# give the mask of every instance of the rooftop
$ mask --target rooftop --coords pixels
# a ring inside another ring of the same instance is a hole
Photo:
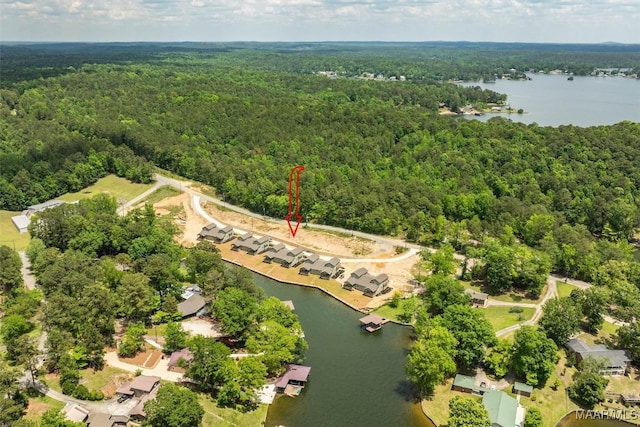
[[[291,381],[306,382],[310,373],[311,367],[308,366],[291,364],[287,366],[287,370],[280,379],[276,383],[277,388],[284,388]]]
[[[483,396],[482,402],[484,406],[488,411],[492,426],[507,427],[514,427],[518,408],[518,401],[500,390],[487,390]]]
[[[89,415],[89,411],[81,406],[68,402],[62,410],[63,414],[65,415],[65,419],[74,422],[84,422]]]
[[[183,317],[189,316],[195,314],[203,308],[206,304],[205,299],[199,294],[193,293],[189,298],[184,301],[180,302],[177,306],[178,310],[183,313]]]
[[[591,357],[602,360],[608,360],[608,365],[604,368],[617,367],[624,368],[631,361],[625,350],[612,350],[601,344],[589,345],[578,339],[572,339],[567,342],[567,348],[572,351],[581,355],[582,358]]]
[[[371,324],[380,325],[384,323],[386,319],[385,319],[380,316],[376,314],[370,314],[368,315],[363,317],[359,319],[359,320],[362,325],[366,325]]]
[[[532,393],[533,391],[533,386],[524,383],[516,382],[515,382],[513,387],[514,391],[519,391],[523,392]]]
[[[170,357],[168,364],[168,368],[169,367],[177,366],[179,359],[183,359],[187,362],[191,361],[193,357],[193,353],[187,348],[183,348],[183,349],[173,352]]]

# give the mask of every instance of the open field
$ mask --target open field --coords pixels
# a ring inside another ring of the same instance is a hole
[[[267,415],[268,405],[261,404],[256,410],[250,412],[244,413],[228,408],[221,408],[217,406],[216,402],[206,395],[199,395],[199,402],[202,406],[205,412],[202,422],[203,426],[211,427],[246,426],[246,427],[263,425]]]
[[[521,308],[523,313],[512,313],[508,311],[512,308],[511,307],[497,306],[480,309],[484,312],[486,318],[491,324],[494,330],[497,331],[530,319],[534,315],[535,309],[533,308]]]
[[[0,210],[0,245],[4,245],[9,247],[18,251],[24,250],[28,246],[30,239],[29,233],[20,233],[11,221],[11,217],[16,216],[21,214],[21,212],[17,212]]]
[[[128,201],[150,189],[154,184],[143,184],[133,183],[126,179],[118,177],[114,175],[109,175],[100,179],[94,184],[76,193],[68,193],[56,198],[67,202],[71,202],[92,197],[99,194],[107,193],[115,197],[118,202],[123,201]]]

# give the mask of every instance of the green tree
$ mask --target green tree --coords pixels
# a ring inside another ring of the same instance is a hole
[[[143,348],[144,344],[143,336],[146,332],[145,324],[133,322],[128,325],[126,332],[118,348],[120,356],[125,357],[130,357],[134,355]]]
[[[128,321],[143,321],[147,319],[157,306],[154,291],[149,284],[149,278],[145,275],[141,273],[125,273],[122,277],[116,293],[120,296],[119,306],[119,310]]]
[[[195,427],[201,425],[204,414],[204,410],[198,401],[198,397],[196,393],[188,389],[169,383],[161,385],[158,391],[155,399],[148,400],[144,405],[144,409],[146,416],[142,426],[186,427]]]
[[[526,412],[524,422],[524,427],[543,427],[543,420],[541,411],[537,408],[533,407],[529,407]]]
[[[546,334],[550,338],[558,345],[564,345],[568,340],[571,335],[578,331],[582,315],[580,308],[574,302],[571,298],[563,297],[565,298],[552,299],[543,305],[543,314],[539,322],[539,326]]]
[[[221,291],[220,292],[212,305],[214,315],[219,322],[222,330],[226,333],[234,337],[241,338],[246,338],[249,328],[254,321],[258,307],[256,299],[244,290],[236,288],[228,288]]]
[[[432,276],[426,280],[424,293],[422,295],[426,306],[431,314],[436,315],[443,313],[448,306],[455,305],[468,305],[470,300],[470,296],[464,292],[465,289],[461,282],[451,277],[447,277],[439,274]]]
[[[600,375],[598,371],[603,367],[602,361],[588,357],[582,361],[577,372],[573,376],[573,384],[568,389],[568,393],[569,397],[577,402],[582,406],[592,409],[598,403],[604,401],[605,398],[604,391],[609,382],[609,380]]]
[[[640,322],[634,321],[629,324],[622,326],[618,329],[615,336],[615,340],[617,347],[628,351],[633,361],[637,363],[640,362]]]
[[[83,427],[87,424],[80,422],[75,422],[66,420],[64,414],[60,410],[56,410],[52,409],[44,413],[41,418],[40,423],[40,427]]]
[[[523,239],[526,244],[530,246],[535,246],[539,245],[542,239],[551,234],[554,226],[554,216],[547,214],[533,214],[525,224],[523,235]]]
[[[238,363],[239,373],[238,382],[245,390],[252,390],[259,389],[264,385],[265,379],[267,376],[267,369],[260,357],[245,357],[240,359]]]
[[[448,427],[490,427],[491,423],[488,412],[482,404],[469,398],[467,398],[460,396],[454,396],[449,402],[449,412]]]
[[[18,382],[20,375],[20,370],[11,366],[5,361],[0,358],[0,396],[3,396],[0,400],[0,425],[10,425],[22,417],[25,411],[27,404],[27,400],[21,391],[21,387]]]
[[[21,272],[21,268],[22,264],[20,258],[16,252],[7,246],[0,246],[0,289],[5,295],[9,294],[13,291],[20,288],[23,282]]]
[[[301,336],[301,330],[297,329],[292,330],[284,327],[274,321],[267,321],[258,325],[257,329],[247,340],[246,347],[253,354],[264,353],[263,360],[270,374],[276,375],[282,372],[286,363],[300,362],[303,358],[305,352],[307,348],[307,343]]]
[[[188,334],[184,331],[181,324],[177,322],[170,321],[167,324],[165,336],[165,340],[164,351],[172,352],[186,347],[187,339]]]
[[[257,318],[261,321],[271,320],[276,322],[286,328],[290,328],[294,326],[299,326],[299,322],[297,317],[290,308],[285,305],[277,297],[269,297],[260,302],[257,312]]]
[[[555,343],[542,331],[530,326],[524,326],[515,332],[512,359],[512,367],[516,375],[521,378],[525,379],[526,383],[535,386],[543,386],[553,371],[558,360],[557,347]]]
[[[486,358],[487,367],[491,371],[498,377],[504,377],[508,372],[511,363],[512,343],[507,340],[498,340],[497,345],[490,349]]]
[[[427,395],[432,393],[436,385],[441,383],[448,377],[454,374],[456,370],[455,358],[457,341],[451,332],[441,325],[440,320],[436,319],[426,322],[421,335],[415,343],[410,352],[407,358],[406,372],[408,377],[417,387],[421,393]]]
[[[468,305],[454,305],[446,308],[442,316],[442,325],[450,331],[458,343],[456,359],[459,365],[463,368],[469,369],[475,366],[484,358],[485,352],[485,347],[492,347],[497,341],[491,325],[485,317],[482,311],[473,308]]]
[[[212,338],[197,335],[190,340],[187,347],[193,352],[193,358],[189,364],[185,372],[185,376],[192,379],[197,382],[202,390],[214,393],[217,387],[233,379],[229,377],[229,368],[228,363],[233,361],[228,357],[231,353],[228,347]]]
[[[433,275],[440,275],[447,276],[455,273],[456,267],[456,261],[454,256],[455,250],[450,244],[444,244],[439,249],[432,253],[428,251],[424,250],[420,253],[421,257],[427,262],[428,267],[431,271]]]

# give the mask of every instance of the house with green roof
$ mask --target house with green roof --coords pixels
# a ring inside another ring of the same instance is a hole
[[[475,379],[476,378],[460,374],[457,374],[454,379],[452,390],[457,391],[479,395],[481,395],[489,389],[487,388],[475,385]]]
[[[523,396],[528,397],[530,397],[533,392],[533,387],[527,384],[519,382],[516,381],[513,386],[512,391],[514,394]]]
[[[522,426],[524,419],[524,407],[520,406],[517,400],[502,391],[494,390],[489,390],[484,393],[482,401],[483,405],[488,411],[492,427],[517,427]]]

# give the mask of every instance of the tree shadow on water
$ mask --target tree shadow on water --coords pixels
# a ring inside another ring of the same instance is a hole
[[[418,390],[412,382],[408,380],[401,380],[397,385],[394,391],[402,397],[406,402],[419,403],[421,400],[420,394]]]

